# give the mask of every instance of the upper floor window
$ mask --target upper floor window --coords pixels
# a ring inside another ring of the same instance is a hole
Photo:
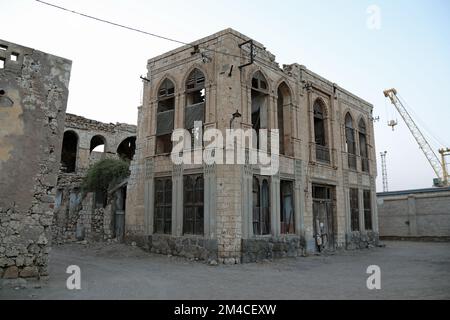
[[[172,151],[172,146],[171,135],[173,131],[174,127],[174,120],[175,98],[175,88],[173,82],[166,78],[161,85],[158,91],[157,117],[156,134],[156,154],[160,154],[169,153]]]
[[[252,128],[257,132],[257,137],[256,148],[259,148],[259,133],[260,129],[268,129],[268,88],[267,81],[264,76],[259,70],[254,75],[252,79],[251,102]]]
[[[190,74],[187,79],[186,84],[186,97],[185,120],[185,128],[191,132],[191,147],[194,143],[194,138],[200,133],[193,132],[194,126],[196,121],[204,123],[205,119],[205,104],[206,98],[205,81],[205,77],[203,73],[198,69],[194,69]]]
[[[293,152],[291,143],[292,129],[291,125],[292,121],[292,114],[290,109],[291,103],[291,92],[289,88],[284,81],[278,88],[277,110],[277,114],[279,135],[279,153],[283,155],[293,156]]]
[[[357,167],[356,154],[355,132],[353,123],[353,119],[349,113],[348,112],[345,118],[345,133],[346,143],[345,145],[348,158],[348,165],[350,169],[352,169],[356,170]]]
[[[316,158],[318,161],[330,163],[330,154],[329,149],[327,145],[326,129],[325,120],[326,120],[325,113],[325,107],[321,101],[318,98],[314,103],[313,107],[314,127],[314,138],[316,153]]]
[[[369,166],[368,151],[367,136],[366,129],[366,125],[362,118],[360,119],[358,127],[359,131],[359,143],[361,160],[362,170],[364,172],[369,172]]]

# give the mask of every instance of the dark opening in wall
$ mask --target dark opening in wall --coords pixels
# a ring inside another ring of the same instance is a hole
[[[90,152],[101,152],[101,153],[105,152],[106,139],[102,136],[100,135],[96,135],[91,139],[90,146]]]
[[[71,173],[75,172],[76,168],[77,153],[78,143],[78,137],[76,133],[72,131],[68,131],[64,133],[62,152],[61,157],[61,171],[67,173]]]
[[[4,58],[0,58],[0,69],[4,69],[5,65],[5,59]]]
[[[19,54],[18,53],[14,53],[14,51],[11,55],[11,61],[17,62],[19,57]]]
[[[125,160],[130,161],[132,160],[135,154],[136,146],[136,137],[130,137],[122,141],[117,150],[117,153],[121,159]]]
[[[0,45],[0,51],[5,51],[9,48],[8,47],[4,45]]]
[[[252,128],[256,131],[257,135],[257,142],[252,146],[254,147],[259,148],[259,133],[260,129],[267,129],[268,127],[267,118],[268,120],[268,94],[267,81],[263,75],[260,71],[255,73],[252,79],[251,103],[252,121]]]

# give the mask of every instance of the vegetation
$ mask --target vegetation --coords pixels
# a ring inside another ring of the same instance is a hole
[[[91,167],[89,169],[86,176],[83,180],[82,184],[82,188],[84,193],[93,192],[107,192],[109,187],[119,182],[129,176],[130,173],[129,168],[129,163],[122,160],[110,159],[105,159],[98,162]]]

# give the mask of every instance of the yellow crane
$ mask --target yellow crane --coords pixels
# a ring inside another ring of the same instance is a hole
[[[446,156],[450,156],[450,148],[440,148],[438,151],[441,156],[441,160],[436,154],[423,134],[398,97],[396,89],[392,88],[384,91],[385,97],[389,98],[391,102],[395,107],[405,122],[427,159],[431,165],[437,177],[434,181],[434,186],[441,187],[450,187],[450,177],[447,169]],[[397,125],[397,121],[391,121],[387,124],[393,128]]]

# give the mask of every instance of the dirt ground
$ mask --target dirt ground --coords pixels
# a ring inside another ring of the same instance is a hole
[[[138,248],[118,244],[108,245],[66,245],[53,248],[51,255],[50,278],[47,282],[41,285],[30,283],[26,285],[3,283],[0,289],[0,299],[201,299],[221,299],[225,300],[258,299],[450,299],[450,243],[396,242],[383,242],[387,247],[349,252],[341,252],[334,255],[301,257],[294,259],[285,259],[269,262],[228,266],[223,265],[213,266],[180,258],[157,255],[145,252]],[[66,281],[69,276],[66,272],[68,265],[78,265],[81,269],[81,290],[70,291],[66,287]],[[381,290],[367,290],[366,281],[369,276],[366,272],[369,265],[378,265],[381,269]]]

